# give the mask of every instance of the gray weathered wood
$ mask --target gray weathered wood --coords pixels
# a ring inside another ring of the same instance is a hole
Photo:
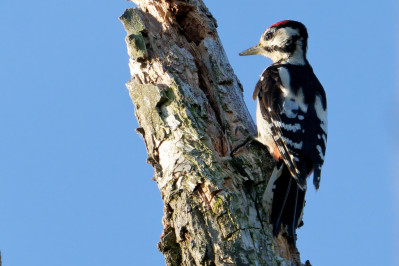
[[[299,253],[283,236],[273,239],[267,213],[262,208],[261,199],[268,179],[274,166],[274,162],[262,146],[251,140],[257,131],[243,99],[242,87],[229,63],[216,31],[216,21],[201,0],[188,0],[184,1],[162,0],[155,1],[137,0],[138,8],[127,9],[121,18],[127,32],[126,40],[129,57],[129,63],[132,79],[126,84],[136,109],[136,116],[140,126],[137,130],[144,138],[148,154],[148,161],[154,168],[154,178],[160,190],[164,204],[163,231],[158,247],[165,256],[167,265],[295,265],[300,263]]]

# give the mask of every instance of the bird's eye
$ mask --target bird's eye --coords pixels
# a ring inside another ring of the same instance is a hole
[[[266,34],[264,39],[267,40],[268,40],[272,37],[272,33],[268,33]]]

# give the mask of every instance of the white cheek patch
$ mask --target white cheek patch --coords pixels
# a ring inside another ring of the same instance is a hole
[[[303,51],[302,47],[303,43],[297,40],[296,46],[297,46],[294,52],[290,54],[291,53],[284,52],[279,49],[276,49],[276,47],[283,48],[287,43],[291,39],[295,36],[300,36],[300,32],[296,29],[288,27],[281,28],[274,32],[274,38],[267,40],[265,40],[265,35],[271,31],[266,31],[262,36],[260,40],[260,45],[263,47],[267,47],[272,48],[273,51],[263,50],[259,53],[270,58],[274,63],[279,61],[287,63],[300,65],[304,65],[305,63]]]
[[[305,64],[303,52],[301,47],[299,50],[298,47],[297,48],[293,54],[292,53],[291,57],[287,59],[287,62],[292,64],[303,65]],[[302,46],[302,45],[303,44],[299,45]]]
[[[265,42],[270,47],[272,46],[276,46],[280,47],[287,42],[288,39],[292,38],[292,36],[300,36],[299,31],[290,27],[284,27],[286,28],[281,28],[274,33],[274,37],[269,41],[262,41]]]

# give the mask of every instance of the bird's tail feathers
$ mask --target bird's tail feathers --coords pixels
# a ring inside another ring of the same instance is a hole
[[[270,221],[273,225],[273,232],[274,236],[278,235],[281,229],[281,225],[286,228],[289,234],[295,243],[295,230],[301,222],[302,215],[304,204],[306,189],[302,190],[301,186],[297,184],[296,180],[292,176],[288,168],[283,164],[282,169],[279,169],[280,174],[278,178],[274,180],[272,194],[273,192],[273,197],[270,216]]]

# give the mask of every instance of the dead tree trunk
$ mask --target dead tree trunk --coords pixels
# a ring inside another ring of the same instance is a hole
[[[143,136],[149,157],[148,162],[154,167],[155,177],[164,203],[163,232],[158,247],[165,257],[167,265],[300,265],[299,252],[289,244],[284,236],[273,239],[268,215],[262,207],[261,199],[274,164],[264,147],[249,139],[257,132],[243,99],[242,88],[229,63],[216,31],[217,23],[201,0],[133,0],[139,7],[126,10],[121,19],[127,32],[126,42],[130,58],[129,63],[132,78],[127,84],[130,95],[136,107],[136,114],[140,127],[136,130]]]

